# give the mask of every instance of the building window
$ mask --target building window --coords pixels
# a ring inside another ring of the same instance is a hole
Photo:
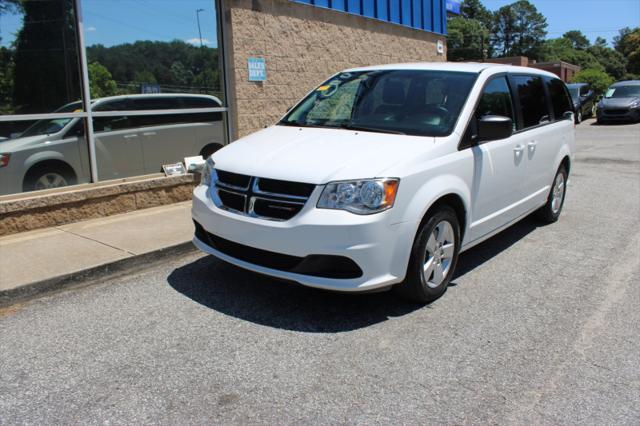
[[[111,0],[41,0],[3,2],[0,8],[0,195],[159,172],[163,164],[179,162],[186,156],[210,153],[226,142],[226,112],[220,63],[222,55],[218,46],[217,11],[215,0],[196,0],[188,2],[169,2],[157,0],[120,0],[116,8]]]

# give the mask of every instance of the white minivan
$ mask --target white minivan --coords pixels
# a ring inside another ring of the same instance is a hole
[[[553,74],[530,68],[484,64],[418,63],[349,69],[332,76],[291,109],[279,123],[232,143],[208,158],[200,185],[194,191],[192,214],[196,229],[193,243],[201,250],[243,268],[314,287],[342,291],[369,291],[395,287],[402,295],[427,303],[442,295],[454,273],[459,253],[486,239],[535,211],[543,221],[556,222],[562,210],[574,147],[574,107],[565,84]]]

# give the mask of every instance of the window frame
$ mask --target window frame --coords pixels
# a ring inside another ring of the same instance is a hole
[[[458,151],[460,151],[487,143],[496,142],[494,141],[482,141],[477,143],[472,140],[474,135],[472,135],[472,120],[476,120],[475,114],[487,87],[497,78],[505,78],[510,93],[514,118],[512,118],[517,129],[519,119],[516,107],[516,101],[513,84],[510,78],[510,73],[506,72],[501,72],[492,75],[484,82],[480,91],[480,95],[476,99],[464,132],[461,134],[463,135],[458,145]]]
[[[545,76],[543,79],[545,83],[545,89],[548,94],[548,100],[551,104],[551,108],[553,117],[552,123],[563,121],[571,121],[571,118],[564,118],[564,113],[559,116],[556,116],[556,112],[553,106],[553,101],[551,93],[547,84],[554,80],[558,80],[562,84],[564,93],[568,100],[569,104],[571,108],[571,112],[576,113],[575,106],[570,92],[566,84],[563,80],[558,77]]]
[[[552,117],[553,111],[549,94],[544,79],[544,75],[540,74],[521,72],[516,72],[508,74],[517,109],[516,113],[518,121],[514,135],[537,129],[555,123]],[[514,78],[520,76],[538,78],[541,80],[544,94],[548,120],[533,126],[528,127],[524,127],[524,117],[522,113],[522,108],[521,99],[517,89],[517,84]]]

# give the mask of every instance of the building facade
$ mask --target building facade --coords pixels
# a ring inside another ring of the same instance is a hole
[[[38,0],[0,2],[0,200],[25,192],[119,180],[156,173],[190,155],[206,155],[233,140],[274,123],[299,99],[332,74],[349,67],[409,61],[445,61],[447,0],[195,0],[187,2],[120,0],[117,4],[96,0]]]

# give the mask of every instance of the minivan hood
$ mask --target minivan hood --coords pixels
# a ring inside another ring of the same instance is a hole
[[[610,108],[628,108],[631,104],[640,98],[631,97],[629,98],[602,98],[602,106]]]
[[[337,129],[279,126],[273,126],[243,138],[224,147],[212,156],[217,167],[222,170],[254,176],[316,184],[324,184],[330,181],[382,177],[380,173],[399,162],[417,155],[433,146],[434,137],[408,136]]]
[[[8,139],[0,142],[0,152],[5,153],[9,153],[21,150],[22,149],[28,148],[34,145],[43,143],[49,140],[56,140],[56,138],[52,137],[54,135],[37,135],[33,136],[20,138]]]

